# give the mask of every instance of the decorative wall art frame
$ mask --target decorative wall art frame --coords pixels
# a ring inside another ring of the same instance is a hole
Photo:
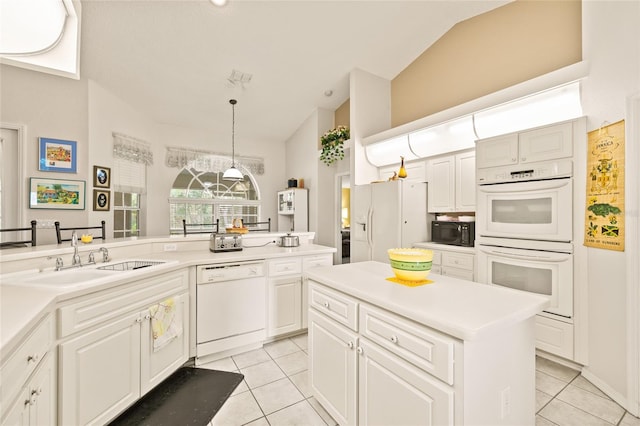
[[[93,189],[93,211],[110,211],[110,191],[108,191],[97,189]]]
[[[30,178],[29,203],[29,207],[35,209],[51,209],[74,210],[85,210],[85,181],[42,178]]]
[[[77,173],[77,142],[71,141],[47,138],[39,138],[39,171],[45,171],[56,172]]]
[[[106,167],[98,166],[93,166],[93,186],[97,188],[110,188],[111,174],[111,169]]]

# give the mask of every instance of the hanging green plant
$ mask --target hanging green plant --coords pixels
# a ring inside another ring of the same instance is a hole
[[[319,159],[329,166],[336,161],[344,158],[344,142],[350,138],[350,132],[348,127],[341,125],[334,129],[326,132],[321,138],[322,151]]]

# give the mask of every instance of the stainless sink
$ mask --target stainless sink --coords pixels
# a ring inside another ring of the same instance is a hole
[[[135,260],[132,261],[127,261],[105,265],[97,268],[98,270],[115,271],[130,271],[150,267],[160,265],[167,262],[161,261]]]
[[[49,271],[24,274],[20,273],[7,275],[2,277],[3,283],[14,285],[19,285],[39,287],[60,288],[83,287],[89,285],[105,283],[122,276],[113,272],[130,272],[151,267],[172,263],[176,262],[141,260],[128,260],[120,262],[103,264],[102,266],[88,265],[82,267],[65,269],[60,271]]]

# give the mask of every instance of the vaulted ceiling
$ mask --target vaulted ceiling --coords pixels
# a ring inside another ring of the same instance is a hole
[[[236,138],[257,143],[277,143],[286,140],[317,107],[334,110],[349,97],[348,77],[352,69],[359,68],[387,79],[393,78],[456,23],[502,5],[507,1],[419,1],[393,1],[232,0],[224,7],[218,7],[206,0],[193,1],[137,0],[82,0],[81,73],[160,123],[204,129],[215,137],[229,139],[231,113],[228,100],[236,97]],[[231,84],[227,79],[234,69],[252,75],[248,84]],[[329,89],[333,96],[324,96]]]

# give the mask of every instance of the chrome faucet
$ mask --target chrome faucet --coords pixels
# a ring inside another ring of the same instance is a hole
[[[102,251],[103,261],[105,263],[109,261],[110,260],[108,250],[106,247],[101,247],[100,250],[101,253]]]
[[[72,260],[72,266],[82,266],[80,256],[78,252],[78,239],[77,234],[75,230],[73,230],[71,240],[71,245],[74,249],[74,254]]]

